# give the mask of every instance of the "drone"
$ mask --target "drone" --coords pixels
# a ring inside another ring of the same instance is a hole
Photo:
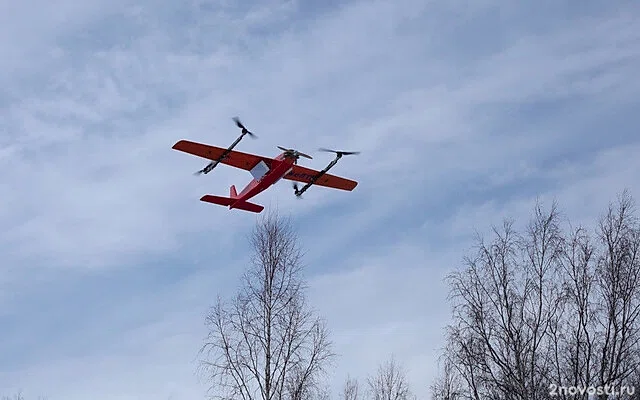
[[[309,155],[294,149],[276,146],[283,152],[274,157],[270,157],[240,152],[232,149],[247,135],[255,139],[257,136],[246,128],[239,118],[233,117],[234,124],[241,129],[241,134],[227,149],[182,139],[173,145],[172,149],[211,160],[209,164],[195,173],[196,175],[207,174],[221,163],[237,168],[249,171],[253,178],[238,194],[235,185],[231,185],[228,197],[205,195],[200,199],[201,201],[255,213],[260,213],[265,207],[248,201],[278,182],[282,178],[293,181],[294,194],[298,198],[313,185],[321,186],[340,190],[351,191],[358,185],[356,181],[326,173],[344,156],[360,154],[356,151],[339,151],[320,147],[319,151],[334,153],[336,156],[323,170],[319,171],[298,165],[299,158],[313,159]],[[299,182],[305,184],[302,188],[298,187]]]

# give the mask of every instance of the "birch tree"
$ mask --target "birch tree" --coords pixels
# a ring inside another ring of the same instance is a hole
[[[465,258],[464,266],[449,276],[454,323],[447,327],[447,344],[443,354],[448,362],[437,382],[441,399],[446,383],[457,382],[456,394],[462,399],[532,400],[543,399],[588,399],[588,394],[556,390],[556,396],[550,396],[551,387],[627,386],[640,383],[640,256],[640,225],[635,215],[634,201],[626,190],[608,208],[597,224],[592,234],[584,227],[561,229],[561,219],[555,204],[547,212],[537,205],[532,219],[524,233],[517,232],[509,220],[499,229],[493,229],[493,238],[488,242],[479,237],[475,254]]]
[[[307,302],[305,283],[302,277],[302,255],[295,233],[289,221],[274,214],[269,214],[257,223],[251,238],[252,257],[251,264],[243,276],[241,289],[229,303],[219,299],[206,318],[209,333],[201,350],[201,365],[211,383],[210,392],[213,397],[221,399],[266,400],[299,400],[312,398],[322,389],[320,378],[333,356],[327,328],[323,320],[314,313]]]

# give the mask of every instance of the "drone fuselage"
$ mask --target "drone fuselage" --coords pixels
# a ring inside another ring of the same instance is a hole
[[[286,155],[286,153],[282,153],[271,162],[271,167],[264,175],[259,178],[255,178],[245,186],[245,187],[239,194],[235,196],[231,193],[232,198],[236,201],[229,206],[230,210],[246,202],[250,199],[276,183],[291,171],[297,159]]]

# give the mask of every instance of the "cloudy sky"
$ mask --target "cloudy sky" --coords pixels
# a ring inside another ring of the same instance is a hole
[[[232,295],[247,260],[247,238],[257,215],[198,202],[203,194],[227,195],[230,183],[242,187],[251,178],[247,172],[222,166],[207,176],[192,176],[206,161],[170,149],[177,140],[186,139],[228,146],[239,134],[230,118],[237,115],[260,139],[244,139],[237,149],[267,156],[278,155],[277,145],[297,148],[315,156],[304,164],[320,170],[332,157],[315,151],[319,146],[363,151],[360,156],[345,158],[331,171],[360,182],[352,193],[312,187],[299,201],[286,180],[254,200],[292,217],[305,251],[311,303],[328,321],[339,358],[329,380],[336,389],[348,375],[364,378],[393,353],[405,365],[415,393],[426,397],[448,313],[443,275],[460,264],[475,230],[483,232],[507,216],[526,221],[537,197],[548,202],[556,198],[568,219],[589,225],[624,187],[639,199],[640,47],[640,6],[635,1],[381,0],[344,1],[112,0],[0,0],[0,343],[0,395],[21,391],[31,399],[44,394],[51,400],[120,399],[194,399],[203,397],[207,386],[195,376],[197,352],[205,334],[204,315],[217,296]]]

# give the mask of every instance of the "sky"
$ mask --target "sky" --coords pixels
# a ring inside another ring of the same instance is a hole
[[[259,139],[244,138],[237,150],[276,157],[279,146],[296,148],[315,157],[301,163],[320,170],[333,156],[315,151],[320,147],[361,151],[361,155],[343,158],[331,172],[360,182],[353,193],[313,187],[298,200],[285,180],[253,200],[292,219],[305,253],[305,277],[309,284],[309,302],[327,322],[338,358],[327,379],[335,393],[348,375],[363,380],[392,355],[405,367],[413,391],[426,400],[450,313],[444,277],[469,253],[475,232],[485,233],[508,217],[525,224],[538,198],[546,205],[555,200],[571,223],[592,224],[625,187],[638,199],[640,98],[640,5],[633,1],[381,0],[307,2],[292,1],[44,0],[0,1],[0,377],[0,396],[21,391],[29,399],[203,399],[208,385],[196,375],[198,351],[206,333],[203,317],[218,295],[228,297],[235,292],[250,251],[247,237],[259,216],[198,201],[203,194],[227,195],[231,183],[241,189],[250,179],[249,172],[221,166],[208,175],[193,176],[207,161],[170,149],[177,140],[186,139],[226,147],[240,134],[230,118],[238,116]]]

